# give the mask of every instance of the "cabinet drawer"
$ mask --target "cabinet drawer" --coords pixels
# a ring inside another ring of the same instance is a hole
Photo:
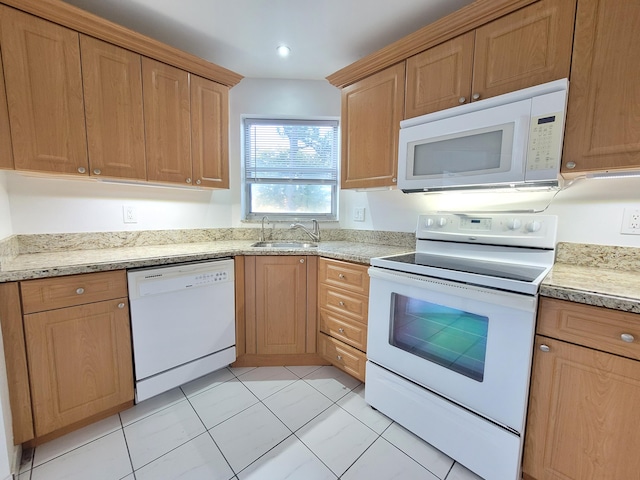
[[[640,360],[640,315],[598,307],[542,297],[540,303],[538,318],[537,333],[543,335],[627,357]],[[624,338],[632,341],[623,341]]]
[[[127,296],[127,289],[126,272],[123,270],[113,271],[24,281],[20,283],[23,307],[23,313],[26,314],[113,299]]]
[[[367,326],[343,316],[332,312],[326,309],[319,309],[320,319],[320,331],[326,334],[342,341],[362,351],[366,351],[367,333]]]
[[[368,297],[328,286],[324,284],[320,284],[319,289],[319,293],[318,304],[320,308],[325,308],[340,314],[349,316],[363,324],[367,324],[368,314]]]
[[[366,357],[364,353],[353,348],[320,332],[318,340],[319,353],[324,358],[330,362],[335,366],[363,382],[365,378],[365,371]]]
[[[363,295],[368,295],[369,289],[369,284],[368,267],[364,265],[360,265],[334,260],[320,258],[319,267],[319,281],[328,285],[339,287]]]

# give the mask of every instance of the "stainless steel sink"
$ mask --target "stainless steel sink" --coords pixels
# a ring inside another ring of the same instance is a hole
[[[317,243],[313,243],[292,241],[289,242],[285,241],[260,241],[251,245],[252,247],[271,248],[313,248],[317,247]]]

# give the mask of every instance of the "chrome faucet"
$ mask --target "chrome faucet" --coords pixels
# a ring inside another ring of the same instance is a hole
[[[269,222],[268,216],[264,216],[262,217],[261,228],[260,241],[263,242],[265,241],[265,221]]]
[[[313,226],[312,230],[310,230],[302,224],[298,223],[291,224],[290,229],[301,229],[315,242],[320,242],[320,230],[319,225],[317,220],[312,219]]]

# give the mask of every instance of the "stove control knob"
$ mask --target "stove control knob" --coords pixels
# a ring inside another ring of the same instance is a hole
[[[526,231],[531,232],[535,232],[539,231],[541,227],[541,223],[538,221],[532,221],[528,223],[527,223],[525,229],[526,227]]]
[[[447,219],[444,217],[440,217],[437,222],[437,224],[439,227],[443,227],[446,226],[447,222]]]
[[[433,226],[434,226],[435,222],[436,221],[432,218],[427,218],[425,223],[425,227],[429,228]]]
[[[510,230],[518,230],[521,226],[521,222],[519,219],[515,218],[513,219],[509,219],[507,222],[507,228]]]

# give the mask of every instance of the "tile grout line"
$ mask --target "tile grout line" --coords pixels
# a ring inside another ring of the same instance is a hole
[[[132,460],[131,453],[129,449],[127,438],[124,430],[124,426],[119,412],[118,414],[118,418],[120,422],[122,434],[124,438],[125,444],[127,451],[127,453],[131,467],[131,471],[134,477],[134,480],[136,479],[135,471]]]

